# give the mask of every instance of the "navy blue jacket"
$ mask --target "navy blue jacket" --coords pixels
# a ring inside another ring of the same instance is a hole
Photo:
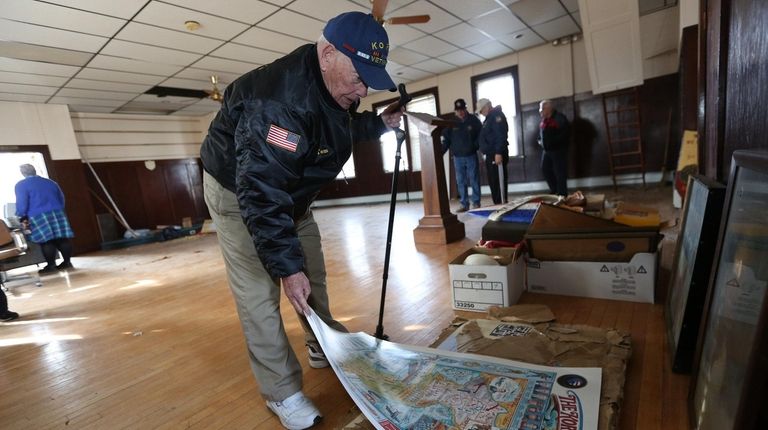
[[[452,127],[444,129],[442,133],[442,148],[444,153],[450,149],[452,154],[455,156],[463,157],[476,155],[477,150],[479,149],[478,138],[482,125],[479,119],[474,115],[467,113],[463,120],[457,116]]]
[[[348,110],[342,109],[327,90],[322,77],[314,43],[308,44],[277,60],[243,75],[227,87],[221,109],[211,123],[201,149],[203,168],[223,186],[236,194],[244,222],[248,229],[262,263],[272,277],[283,277],[297,273],[305,267],[303,253],[294,222],[306,214],[312,202],[326,184],[334,180],[351,154],[353,141],[373,140],[387,130],[382,120],[373,112],[356,113],[354,106]]]
[[[496,106],[490,110],[483,123],[482,129],[479,138],[479,144],[481,152],[486,155],[504,154],[508,154],[508,125],[507,120],[500,106]]]

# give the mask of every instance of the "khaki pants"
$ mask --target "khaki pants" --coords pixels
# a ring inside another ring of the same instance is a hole
[[[265,399],[273,401],[283,400],[302,389],[302,369],[286,335],[280,312],[281,290],[279,280],[271,277],[260,261],[250,235],[241,217],[238,203],[235,194],[221,186],[212,176],[205,172],[203,178],[205,199],[217,231],[218,239],[226,266],[230,288],[233,294],[246,341],[252,370],[259,384],[261,393]],[[304,252],[306,274],[311,284],[311,294],[308,302],[315,312],[330,326],[338,330],[347,331],[344,327],[333,319],[329,310],[326,283],[326,274],[319,230],[311,213],[296,223],[296,230]],[[304,317],[299,316],[305,331],[305,340],[315,340]]]

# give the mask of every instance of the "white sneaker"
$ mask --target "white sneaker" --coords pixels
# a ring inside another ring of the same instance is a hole
[[[306,345],[308,350],[308,354],[309,362],[310,367],[317,369],[329,367],[329,363],[326,356],[323,351],[318,342],[308,341]]]
[[[274,402],[270,401],[266,402],[267,406],[279,417],[281,423],[286,429],[293,430],[301,430],[309,428],[320,421],[322,417],[319,411],[309,399],[301,392],[297,392],[283,401]]]

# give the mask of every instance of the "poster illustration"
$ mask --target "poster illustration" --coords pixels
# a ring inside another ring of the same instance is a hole
[[[459,353],[398,344],[378,339],[364,333],[341,333],[329,328],[313,313],[307,318],[334,370],[347,391],[369,421],[378,429],[460,429],[464,430],[519,429],[596,429],[600,396],[601,368],[564,368],[541,366],[473,354]]]

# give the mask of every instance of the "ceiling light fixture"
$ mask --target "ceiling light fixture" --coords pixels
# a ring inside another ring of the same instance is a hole
[[[193,20],[187,20],[189,21],[185,21],[184,25],[187,30],[190,31],[194,31],[198,30],[201,26],[202,25],[198,22]]]

